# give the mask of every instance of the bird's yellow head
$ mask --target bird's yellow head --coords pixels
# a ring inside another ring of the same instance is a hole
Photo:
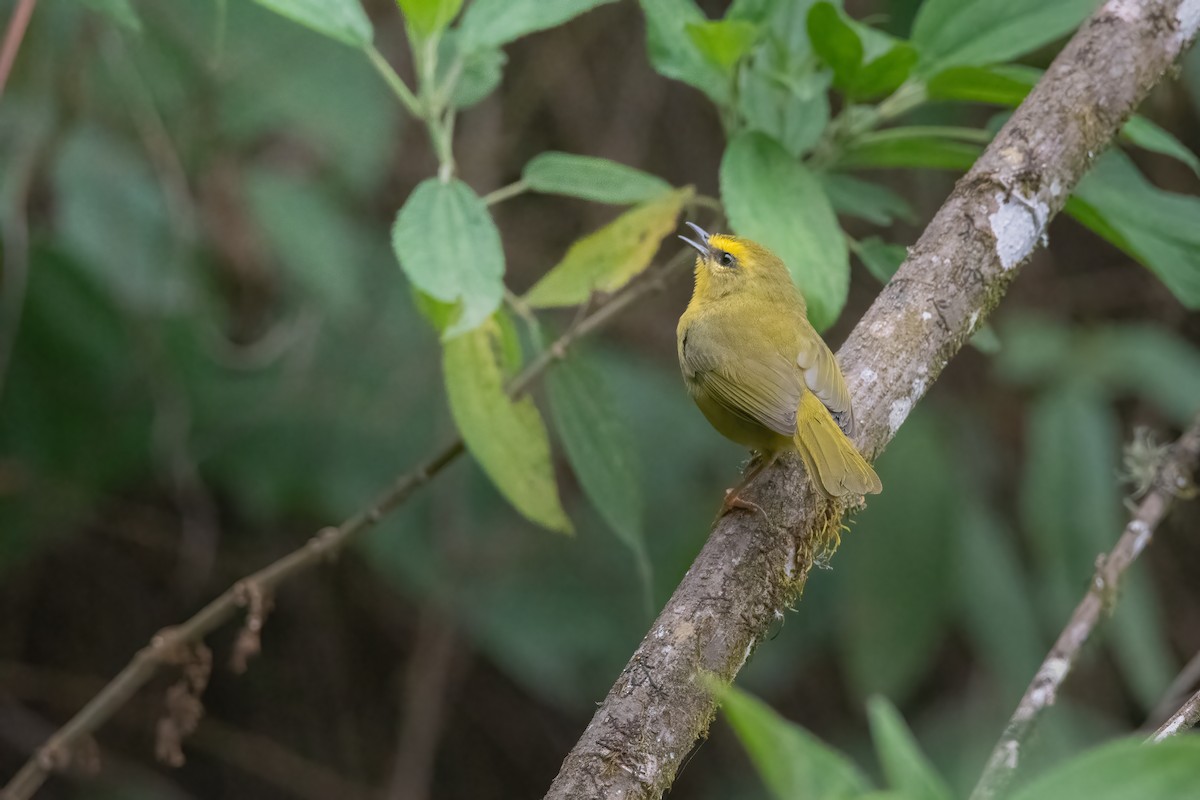
[[[682,236],[678,237],[698,251],[695,267],[695,297],[706,299],[715,299],[732,293],[752,291],[767,293],[786,292],[791,293],[797,291],[783,262],[766,247],[747,239],[725,234],[710,234],[693,223],[687,222],[699,240]]]

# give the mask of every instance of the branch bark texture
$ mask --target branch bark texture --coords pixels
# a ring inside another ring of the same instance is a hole
[[[1200,417],[1170,449],[1158,470],[1152,489],[1141,501],[1112,550],[1100,559],[1088,590],[1036,673],[994,749],[970,800],[992,800],[1002,795],[1020,763],[1023,746],[1043,713],[1055,703],[1058,691],[1077,662],[1084,646],[1104,613],[1112,609],[1122,577],[1150,542],[1158,525],[1169,511],[1176,496],[1194,490],[1192,475],[1200,458]],[[1161,730],[1183,723],[1169,721]]]
[[[993,309],[1093,159],[1111,143],[1119,128],[1195,37],[1200,20],[1199,0],[1109,0],[1080,29],[938,212],[904,263],[850,335],[837,355],[854,399],[860,449],[871,458],[879,454],[951,358]],[[736,510],[717,520],[708,541],[565,760],[546,797],[555,800],[587,798],[657,798],[669,787],[687,754],[706,732],[717,707],[708,676],[731,682],[774,620],[797,599],[815,557],[835,541],[843,508],[823,503],[795,462],[782,462],[763,474],[748,497],[765,512]]]

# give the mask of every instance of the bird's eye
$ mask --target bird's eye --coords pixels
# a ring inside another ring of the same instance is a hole
[[[719,258],[719,264],[724,267],[733,267],[736,263],[736,258],[727,252],[722,252]]]

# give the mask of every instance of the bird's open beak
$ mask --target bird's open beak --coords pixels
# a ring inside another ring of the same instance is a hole
[[[712,254],[708,246],[709,234],[697,225],[691,222],[684,223],[692,228],[700,239],[701,244],[685,236],[679,236],[679,238],[697,250],[701,256],[707,259]]]

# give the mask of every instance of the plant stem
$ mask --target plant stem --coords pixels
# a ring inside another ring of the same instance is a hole
[[[367,46],[364,50],[372,64],[407,110],[415,119],[426,119],[420,102],[414,94],[373,44]]]
[[[519,180],[512,183],[494,190],[483,197],[484,203],[490,206],[519,195],[529,190],[528,184],[523,180]]]

